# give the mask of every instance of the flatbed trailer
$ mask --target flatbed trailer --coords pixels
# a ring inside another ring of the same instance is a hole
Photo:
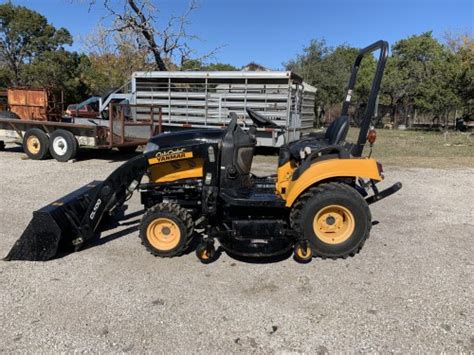
[[[4,140],[21,144],[26,154],[31,158],[37,160],[47,159],[51,154],[57,161],[66,161],[74,158],[79,148],[98,149],[111,149],[116,148],[127,151],[135,150],[138,146],[146,144],[149,138],[161,132],[162,128],[161,124],[162,118],[161,107],[140,105],[140,110],[149,112],[147,117],[143,116],[139,119],[129,117],[121,105],[111,104],[109,108],[109,119],[97,119],[63,118],[63,121],[45,121],[4,118],[0,118],[0,148],[4,147]],[[135,105],[129,109],[138,109]]]

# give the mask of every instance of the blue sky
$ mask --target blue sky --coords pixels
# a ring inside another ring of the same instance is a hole
[[[412,34],[418,34],[432,29],[435,36],[441,39],[445,30],[458,31],[472,31],[474,22],[473,0],[311,0],[197,0],[200,6],[191,17],[189,31],[201,37],[204,41],[196,43],[201,52],[220,46],[224,46],[216,56],[216,60],[241,66],[254,61],[273,69],[282,69],[282,63],[295,56],[313,38],[325,38],[329,45],[336,45],[344,43],[358,47],[362,47],[378,39],[388,40],[391,44]],[[13,0],[13,3],[27,6],[45,15],[56,27],[67,27],[77,40],[72,49],[81,50],[79,38],[92,30],[97,22],[104,14],[99,5],[88,14],[88,5],[76,0]],[[155,3],[164,19],[171,13],[180,14],[186,7],[188,0],[156,0]]]

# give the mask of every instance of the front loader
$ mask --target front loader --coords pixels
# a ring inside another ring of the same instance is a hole
[[[307,262],[314,256],[325,258],[346,258],[359,252],[369,235],[372,223],[369,205],[398,191],[401,187],[400,182],[381,192],[375,185],[384,178],[382,167],[376,160],[362,156],[367,139],[372,146],[375,140],[375,131],[369,130],[388,53],[388,42],[378,41],[359,52],[353,67],[340,117],[333,122],[324,133],[311,134],[281,147],[275,175],[260,177],[250,173],[256,140],[255,136],[256,128],[271,128],[276,125],[268,118],[251,110],[246,110],[253,123],[249,129],[241,127],[239,117],[231,112],[231,121],[226,129],[203,129],[161,134],[150,139],[143,153],[123,164],[104,181],[95,181],[35,212],[31,222],[7,256],[5,260],[48,260],[79,249],[100,235],[105,219],[109,219],[119,212],[135,190],[140,191],[142,203],[146,210],[140,224],[140,236],[142,243],[149,252],[158,257],[171,257],[181,255],[197,242],[196,254],[204,264],[215,258],[215,240],[227,253],[245,257],[270,257],[294,251],[296,261]],[[349,126],[348,111],[360,64],[364,56],[380,49],[378,62],[357,142],[352,144],[345,141]],[[141,182],[146,174],[148,182]]]

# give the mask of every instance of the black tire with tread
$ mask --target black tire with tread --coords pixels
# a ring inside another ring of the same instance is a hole
[[[297,242],[294,247],[294,260],[300,263],[304,264],[308,263],[312,260],[313,254],[312,255],[312,250],[308,244],[307,243]]]
[[[180,256],[188,250],[193,239],[194,231],[194,223],[189,212],[185,209],[176,204],[170,203],[160,203],[148,209],[142,218],[140,226],[139,236],[144,246],[152,255],[162,257],[169,257]],[[167,218],[173,220],[179,227],[181,232],[181,236],[183,236],[176,247],[170,250],[162,251],[156,249],[150,244],[147,238],[147,230],[149,223],[158,218]]]
[[[217,252],[213,244],[202,242],[197,247],[195,253],[196,251],[196,255],[202,264],[209,264],[216,260],[216,252]],[[204,258],[202,254],[207,253],[207,258]]]
[[[41,160],[45,159],[49,157],[49,137],[45,132],[38,128],[29,128],[25,133],[23,139],[23,149],[29,158],[33,160]],[[35,154],[28,149],[27,141],[32,135],[36,137],[40,143],[40,147],[39,152]]]
[[[344,183],[331,182],[312,187],[302,194],[294,204],[290,213],[290,221],[292,228],[305,237],[310,243],[312,247],[314,256],[334,259],[351,257],[356,255],[360,251],[369,235],[371,227],[371,212],[366,202],[360,194],[352,187]],[[313,223],[314,215],[323,207],[325,203],[342,205],[350,210],[355,219],[355,229],[351,236],[345,241],[339,244],[327,244],[320,240],[315,234],[313,230]]]
[[[49,149],[51,156],[55,159],[60,162],[66,162],[76,157],[78,149],[78,143],[74,135],[70,132],[62,129],[58,129],[53,132],[50,136],[50,145]],[[53,143],[55,138],[62,137],[66,140],[68,149],[66,153],[62,155],[57,154],[54,150]]]

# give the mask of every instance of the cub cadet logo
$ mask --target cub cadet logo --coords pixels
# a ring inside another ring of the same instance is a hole
[[[152,164],[156,164],[166,162],[183,159],[189,158],[193,158],[193,153],[190,151],[185,151],[185,148],[182,148],[178,149],[170,150],[162,152],[157,152],[154,158],[149,159],[149,163]]]

